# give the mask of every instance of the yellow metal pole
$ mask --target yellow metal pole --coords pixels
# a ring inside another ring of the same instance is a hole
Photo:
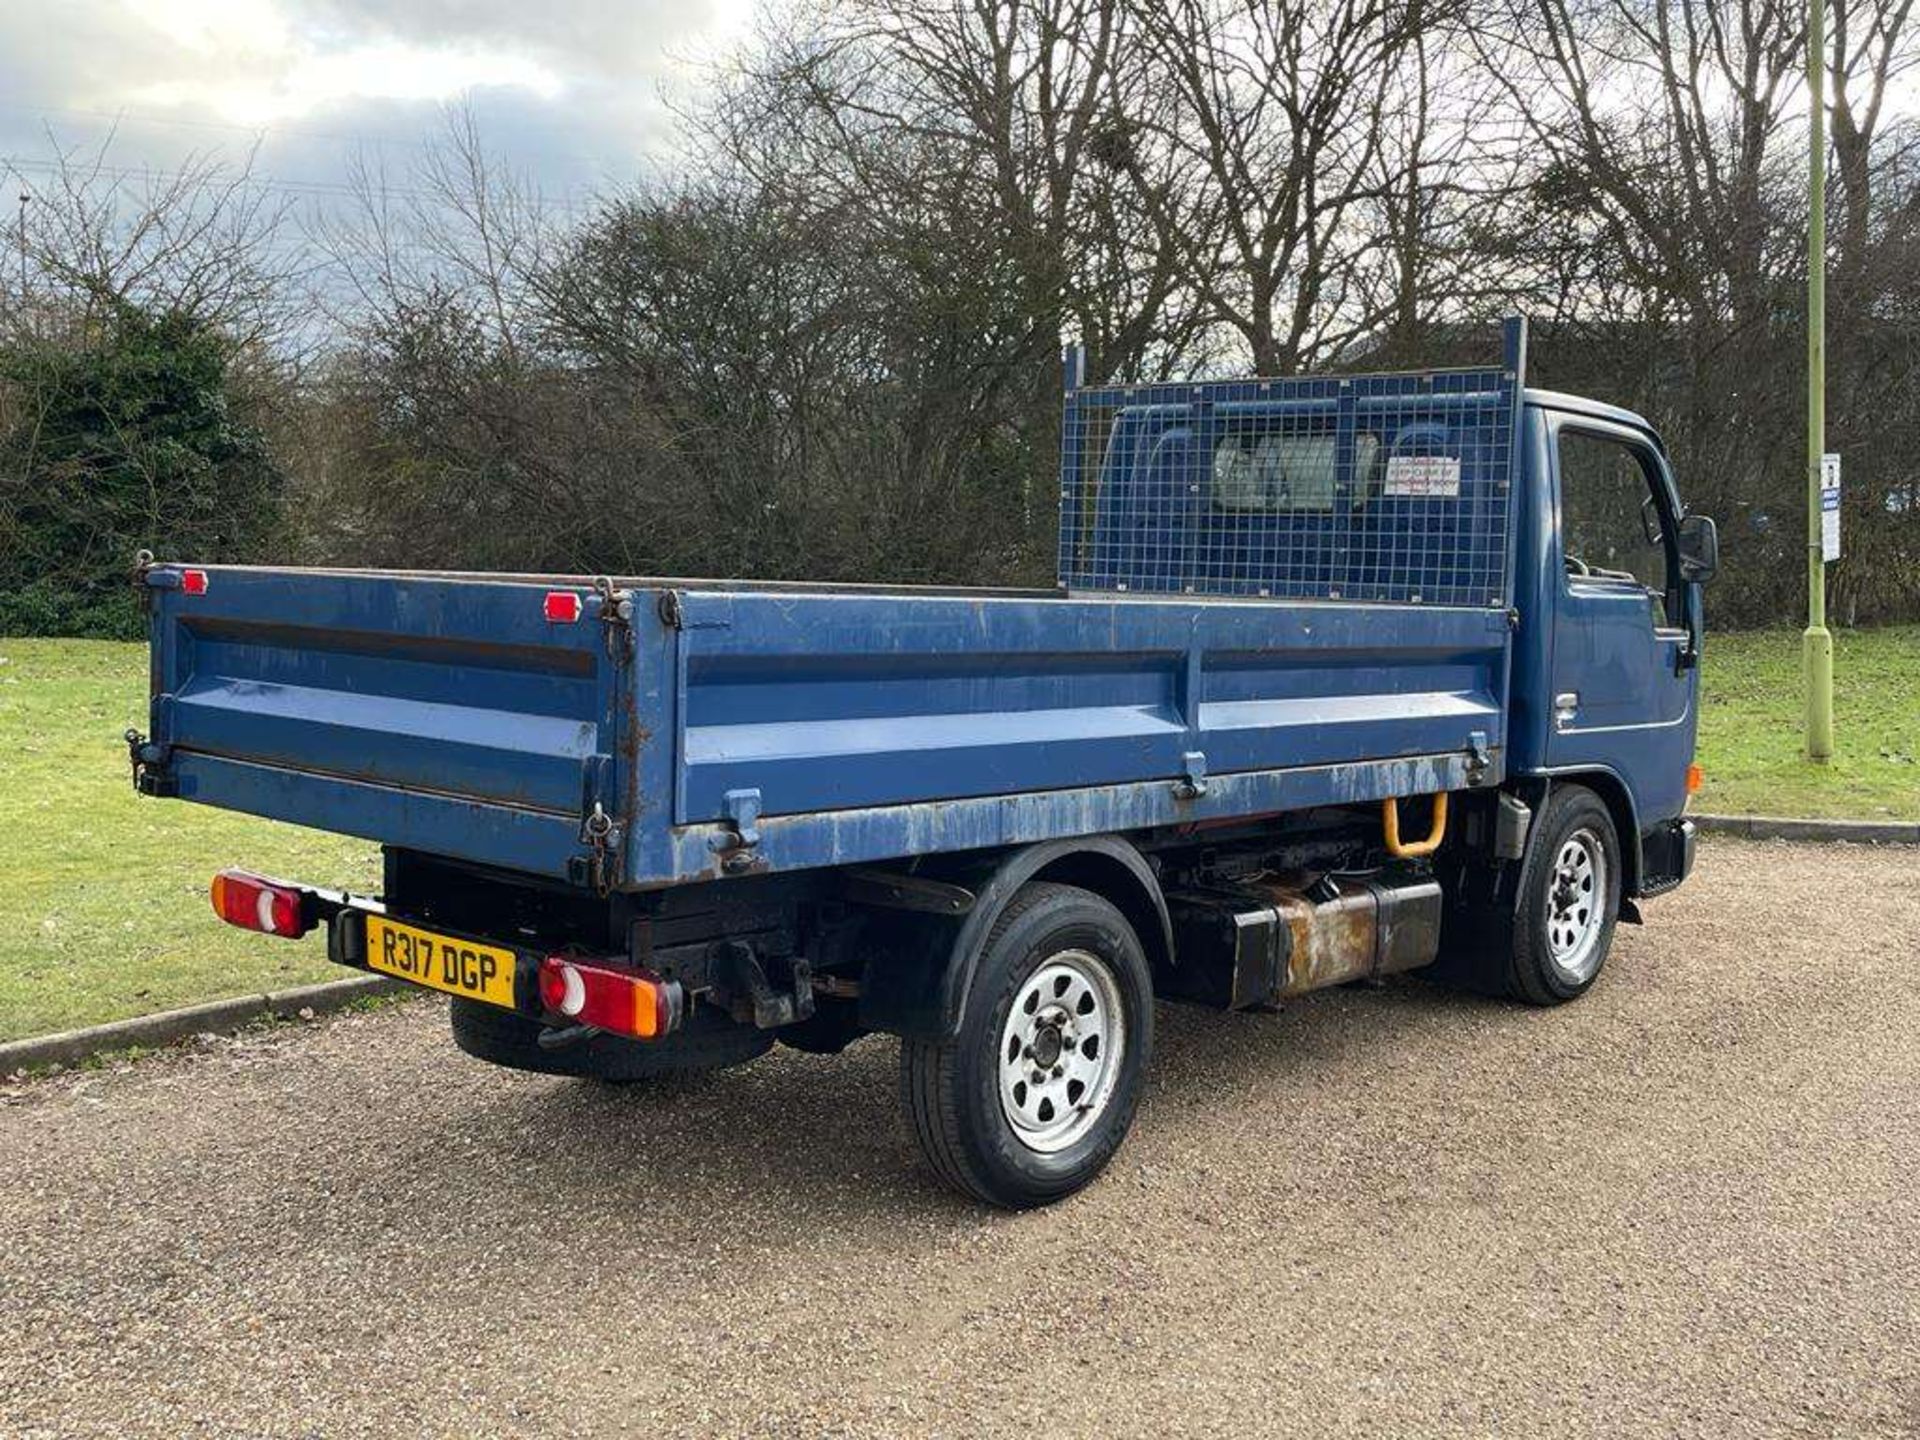
[[[1825,450],[1824,417],[1825,337],[1824,332],[1826,128],[1825,111],[1825,0],[1809,0],[1807,71],[1810,91],[1808,337],[1808,624],[1803,636],[1806,754],[1810,762],[1825,763],[1832,755],[1834,740],[1832,689],[1833,661],[1832,636],[1826,625],[1822,531],[1822,458]]]

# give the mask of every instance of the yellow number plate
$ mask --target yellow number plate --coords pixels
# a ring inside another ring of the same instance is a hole
[[[408,981],[507,1008],[514,1008],[515,958],[511,951],[434,934],[374,914],[366,918],[367,958],[370,968]]]

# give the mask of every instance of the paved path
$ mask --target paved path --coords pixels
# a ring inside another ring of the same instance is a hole
[[[872,1039],[835,1061],[779,1052],[744,1070],[659,1097],[492,1071],[454,1052],[432,1001],[11,1090],[0,1104],[0,1435],[22,1436],[1037,1435],[1891,1436],[1920,1434],[1920,862],[1912,852],[1713,841],[1695,882],[1623,933],[1601,987],[1573,1008],[1535,1013],[1407,982],[1319,996],[1264,1019],[1166,1009],[1151,1090],[1132,1138],[1100,1185],[1052,1211],[1014,1218],[969,1210],[923,1176],[896,1111],[894,1047]]]

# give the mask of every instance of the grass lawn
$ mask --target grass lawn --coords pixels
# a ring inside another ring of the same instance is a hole
[[[1706,647],[1698,754],[1706,780],[1692,807],[1703,812],[1827,818],[1920,820],[1920,625],[1835,633],[1836,754],[1825,767],[1803,761],[1801,639],[1797,630],[1710,634]]]
[[[192,805],[135,796],[121,734],[129,725],[147,728],[145,646],[103,642],[0,639],[0,812],[9,831],[0,847],[0,1040],[59,1030],[220,997],[345,975],[325,960],[322,935],[291,942],[239,931],[217,921],[210,908],[206,886],[215,870],[235,864],[323,883],[369,887],[379,871],[376,845]]]
[[[342,974],[325,960],[320,935],[292,943],[238,931],[215,920],[205,890],[214,871],[235,864],[319,883],[368,889],[377,881],[378,853],[374,845],[187,804],[138,798],[130,787],[121,732],[146,720],[144,646],[82,641],[0,640],[0,808],[10,832],[0,854],[0,1041]],[[1700,755],[1708,779],[1695,804],[1703,811],[1920,820],[1920,634],[1920,626],[1838,635],[1836,676],[1839,752],[1831,766],[1816,770],[1799,760],[1799,636],[1791,631],[1712,636],[1705,666]]]

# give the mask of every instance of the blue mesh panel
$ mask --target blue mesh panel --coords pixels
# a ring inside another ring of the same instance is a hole
[[[1498,369],[1078,389],[1066,399],[1061,504],[1060,577],[1068,589],[1489,606],[1507,604],[1512,455],[1518,387],[1514,375]]]

